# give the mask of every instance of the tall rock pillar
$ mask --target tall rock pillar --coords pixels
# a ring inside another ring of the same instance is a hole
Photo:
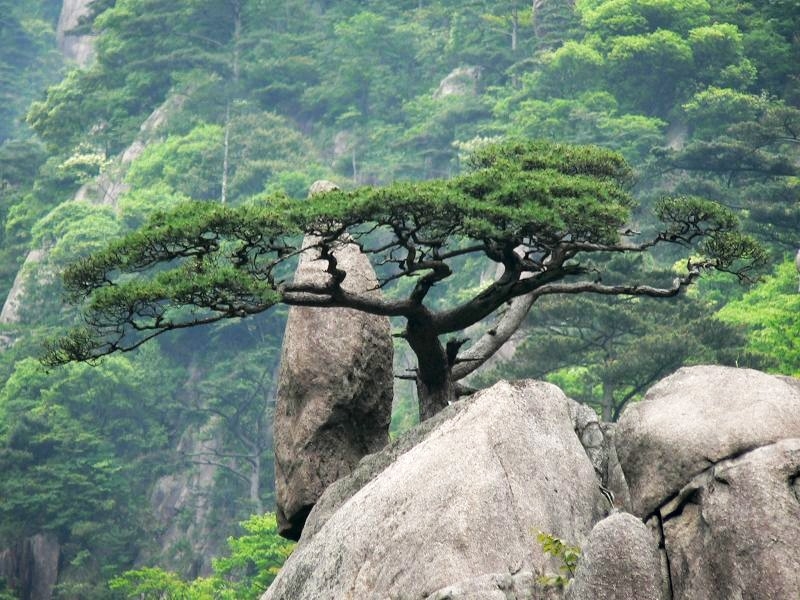
[[[274,425],[277,519],[281,536],[299,540],[308,513],[329,484],[351,472],[364,455],[379,450],[387,443],[393,391],[393,348],[389,319],[349,309],[292,307],[289,312],[282,350]],[[379,294],[375,272],[367,258],[355,244],[344,243],[335,252],[339,267],[348,273],[342,285],[349,290]],[[312,281],[326,276],[323,263],[312,250],[302,254],[295,276],[295,281]],[[331,182],[316,182],[311,189],[311,195],[337,189]],[[311,245],[313,240],[306,238],[303,245]]]

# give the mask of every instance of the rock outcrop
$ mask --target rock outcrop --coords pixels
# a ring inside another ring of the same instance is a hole
[[[434,98],[438,99],[454,95],[458,96],[475,95],[477,91],[477,84],[480,78],[482,68],[470,66],[468,67],[459,67],[450,72],[440,83],[437,89],[434,93]]]
[[[313,535],[305,534],[264,599],[269,600],[405,598],[447,597],[441,594],[448,586],[486,576],[488,580],[469,584],[473,587],[528,571],[537,575],[557,570],[559,566],[543,553],[535,537],[542,530],[581,545],[607,506],[595,477],[595,470],[574,429],[574,404],[557,387],[541,382],[525,381],[512,384],[502,382],[464,402],[419,441],[341,505]]]
[[[330,484],[351,472],[363,456],[377,451],[387,443],[393,391],[393,343],[388,319],[349,309],[323,309],[292,307],[289,312],[282,351],[274,424],[274,442],[277,516],[280,534],[292,539],[298,539],[310,510]],[[351,291],[378,293],[376,276],[367,258],[356,245],[345,240],[335,252],[339,267],[347,272],[343,287]],[[310,281],[328,276],[313,247],[302,255],[295,276],[295,281]],[[318,181],[312,188],[312,194],[329,190],[333,184]],[[307,237],[303,246],[312,247],[315,240]]]
[[[85,67],[94,59],[94,36],[86,34],[75,34],[72,30],[78,26],[81,18],[88,15],[92,0],[64,0],[57,25],[56,36],[59,49],[66,59],[76,62],[80,67]]]
[[[593,529],[587,543],[583,548],[578,569],[566,595],[568,600],[666,600],[662,577],[658,541],[641,520],[627,513],[615,513],[597,524]]]
[[[50,600],[59,572],[60,546],[56,537],[51,534],[37,534],[0,551],[0,580],[5,580],[20,598],[28,600]]]
[[[708,366],[684,368],[655,385],[641,402],[628,407],[620,421],[615,445],[630,489],[634,513],[647,522],[659,533],[673,599],[693,600],[724,598],[790,598],[800,587],[800,500],[797,483],[800,472],[800,382],[794,379],[770,376],[753,370]]]
[[[652,387],[641,402],[631,405],[623,414],[618,424],[616,449],[629,485],[635,514],[647,517],[672,498],[696,476],[720,461],[787,438],[800,437],[800,382],[768,375],[754,370],[707,366],[681,369]]]
[[[671,580],[675,599],[732,598],[793,598],[800,594],[800,502],[798,480],[800,473],[800,437],[755,449],[739,457],[722,461],[690,482],[673,502],[662,508],[664,538],[671,571]]]
[[[654,386],[642,402],[629,406],[618,425],[602,423],[590,411],[566,398],[557,388],[541,382],[502,383],[448,408],[374,456],[365,457],[353,472],[329,487],[315,506],[297,549],[262,600],[348,599],[501,600],[545,599],[590,600],[713,600],[721,598],[794,598],[800,586],[800,382],[750,370],[707,366],[682,369]],[[583,548],[573,583],[565,590],[543,586],[537,577],[559,572],[559,562],[545,556],[535,538],[539,529]],[[615,507],[607,518],[608,502],[611,493]]]

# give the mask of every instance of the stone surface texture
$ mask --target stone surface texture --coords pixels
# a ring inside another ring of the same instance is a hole
[[[783,439],[800,437],[800,381],[772,376],[754,370],[715,366],[684,367],[658,383],[647,392],[643,401],[629,406],[619,421],[616,434],[616,451],[630,490],[634,513],[645,519],[672,497],[695,476],[722,460]]]
[[[711,600],[720,598],[765,599],[800,598],[800,463],[800,438],[784,440],[753,450],[733,459],[722,461],[690,482],[673,502],[662,510],[663,528],[675,600]]]
[[[32,536],[0,550],[0,581],[4,581],[21,598],[28,600],[50,600],[53,596],[54,587],[58,579],[61,548],[55,535],[49,533]]]
[[[425,600],[559,600],[564,597],[563,590],[555,587],[546,587],[539,584],[531,571],[523,571],[512,575],[508,573],[484,575],[477,577],[446,587],[428,596]]]
[[[438,99],[453,95],[462,96],[476,95],[477,85],[481,75],[481,68],[473,66],[462,66],[454,69],[441,81],[437,89],[434,93],[434,98]]]
[[[486,576],[503,578],[507,574],[556,572],[559,564],[543,554],[535,536],[541,530],[576,544],[583,544],[594,523],[605,514],[606,502],[600,491],[593,466],[574,430],[573,403],[557,387],[541,382],[525,381],[512,384],[502,382],[466,401],[451,417],[442,421],[415,446],[405,452],[340,506],[311,538],[303,538],[263,600],[353,600],[425,598],[455,584]]]
[[[658,541],[642,521],[627,513],[616,513],[599,522],[593,529],[587,543],[582,550],[578,568],[572,583],[567,589],[566,600],[667,600],[662,594],[661,561],[658,548]]]
[[[601,423],[591,411],[569,400],[556,387],[537,381],[503,382],[449,408],[378,453],[365,457],[351,474],[328,488],[316,507],[298,547],[263,600],[349,599],[368,600],[509,600],[565,598],[571,600],[691,600],[800,598],[800,380],[714,365],[683,368],[655,385],[640,403],[629,406],[618,424]],[[583,548],[574,580],[565,590],[542,587],[536,577],[559,572],[559,562],[544,555],[535,537],[540,530]],[[613,510],[601,493],[601,484],[615,496]]]
[[[88,15],[92,0],[63,0],[62,7],[56,31],[56,39],[59,49],[65,58],[75,62],[81,67],[86,67],[94,59],[94,35],[75,35],[70,31],[78,26],[81,17]]]
[[[393,392],[393,343],[388,319],[349,309],[292,307],[289,312],[282,351],[274,425],[277,517],[281,534],[292,539],[298,539],[310,510],[329,485],[352,471],[364,455],[375,452],[387,444]],[[376,277],[372,266],[356,245],[344,240],[334,252],[340,268],[348,272],[342,286],[349,291],[378,294]],[[310,282],[326,278],[325,263],[313,247],[316,239],[307,236],[303,244],[310,249],[302,254],[295,276],[295,282]],[[334,188],[329,182],[316,182],[311,193],[320,193]]]

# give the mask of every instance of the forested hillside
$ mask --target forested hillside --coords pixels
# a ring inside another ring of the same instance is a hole
[[[211,572],[211,559],[224,553],[227,536],[244,533],[238,522],[272,509],[271,413],[285,312],[276,309],[244,320],[167,334],[137,351],[47,371],[38,361],[42,340],[74,322],[76,311],[64,302],[59,273],[66,265],[145,223],[150,215],[190,199],[236,206],[263,203],[278,194],[302,202],[312,181],[326,177],[345,188],[455,176],[469,152],[493,140],[516,137],[598,144],[621,152],[635,169],[636,228],[648,226],[653,203],[665,194],[702,196],[730,207],[771,253],[764,281],[750,287],[712,276],[676,299],[574,297],[541,299],[500,359],[471,380],[474,386],[502,377],[547,377],[612,420],[655,381],[682,365],[715,361],[799,376],[797,274],[792,263],[800,227],[800,7],[795,0],[617,0],[449,1],[93,0],[72,35],[91,35],[95,56],[83,67],[63,55],[56,41],[61,0],[0,1],[0,95],[0,295],[6,299],[0,319],[0,598],[24,597],[23,549],[44,539],[58,574],[55,598],[124,598],[126,586],[107,583],[134,566],[161,566],[189,579]],[[446,307],[449,293],[480,287],[486,264],[466,260],[451,289],[438,292],[433,300]],[[397,385],[393,431],[405,429],[416,421],[412,390]],[[666,278],[684,268],[670,252],[660,252],[635,266]],[[407,351],[398,343],[397,371],[404,370]],[[611,262],[607,278],[632,267]]]

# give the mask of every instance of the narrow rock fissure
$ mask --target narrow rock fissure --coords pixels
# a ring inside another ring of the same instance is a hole
[[[663,553],[664,558],[666,565],[666,574],[669,596],[668,600],[672,600],[674,597],[674,592],[670,559],[668,551],[666,547],[666,537],[664,532],[663,521],[660,516],[657,516],[658,529],[659,533],[659,548]]]
[[[721,463],[738,459],[751,452],[772,445],[777,442],[772,442],[762,445],[749,446],[721,458],[714,460],[704,456],[704,460],[710,465],[696,472],[688,478],[689,483],[680,489],[666,497],[656,509],[644,517],[644,522],[653,517],[660,518],[661,512],[664,508],[681,496],[683,491],[689,486],[691,482],[714,468]],[[693,495],[696,490],[687,493],[687,498],[681,501],[678,507],[672,511],[665,517],[665,521],[678,516],[688,502],[688,497]],[[721,483],[727,483],[722,480]]]
[[[789,478],[789,485],[795,498],[800,502],[800,471]]]
[[[696,488],[688,492],[675,509],[662,517],[659,511],[656,515],[660,523],[665,522],[678,517],[682,514],[686,507],[691,504],[700,505],[699,498],[700,489]]]

